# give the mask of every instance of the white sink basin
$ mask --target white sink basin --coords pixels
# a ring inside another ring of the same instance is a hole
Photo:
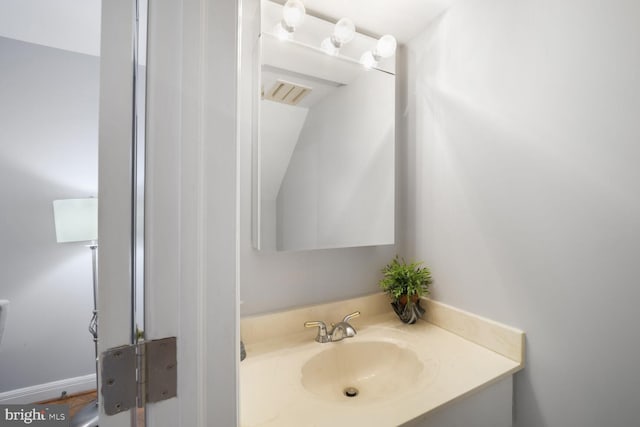
[[[309,359],[302,367],[302,384],[305,389],[324,399],[334,401],[369,402],[407,393],[417,384],[424,367],[414,351],[393,342],[379,341],[360,342],[355,339],[325,344],[327,348]]]
[[[247,357],[240,365],[240,426],[245,427],[323,427],[350,426],[385,427],[403,425],[464,397],[484,387],[497,382],[522,368],[522,360],[502,355],[506,353],[522,358],[524,338],[522,333],[434,302],[429,302],[434,317],[469,336],[469,340],[423,320],[411,325],[402,324],[389,308],[386,294],[379,294],[358,299],[243,319],[243,337],[247,346]],[[303,321],[310,319],[336,319],[357,309],[368,314],[358,319],[356,336],[339,342],[320,344],[313,340],[315,331],[302,329]],[[344,391],[351,386],[359,391],[355,397],[346,397]],[[486,347],[473,343],[471,338],[491,345]],[[474,426],[468,422],[455,425]]]

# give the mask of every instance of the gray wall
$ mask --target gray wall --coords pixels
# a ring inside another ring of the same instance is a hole
[[[631,1],[566,0],[481,1],[460,0],[423,34],[411,42],[408,49],[406,136],[408,143],[405,164],[407,188],[406,254],[426,261],[434,269],[434,298],[520,328],[528,333],[526,370],[516,376],[515,413],[517,427],[626,427],[638,424],[640,340],[638,305],[640,298],[640,101],[640,3]]]
[[[4,38],[0,38],[0,204],[0,299],[10,299],[11,308],[0,350],[0,392],[94,373],[93,344],[87,329],[92,307],[90,250],[79,244],[57,244],[54,228],[52,202],[56,199],[95,196],[97,192],[97,160],[98,58]]]
[[[251,142],[252,98],[253,92],[252,73],[260,67],[252,62],[251,52],[256,39],[259,23],[256,0],[243,1],[242,63],[241,67],[239,108],[240,182],[240,292],[243,302],[242,315],[262,313],[301,305],[331,301],[376,292],[381,268],[397,253],[394,245],[384,246],[292,252],[260,252],[253,249],[251,237],[251,181],[252,173]]]

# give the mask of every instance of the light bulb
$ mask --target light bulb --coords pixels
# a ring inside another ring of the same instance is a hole
[[[373,51],[374,56],[381,58],[386,58],[390,57],[395,53],[397,45],[396,39],[390,35],[384,35],[378,40],[374,53]]]
[[[334,56],[338,55],[339,49],[339,48],[335,46],[335,45],[329,37],[328,37],[323,40],[321,44],[321,48],[328,54]]]
[[[355,34],[355,25],[350,19],[346,18],[341,18],[336,24],[332,35],[331,40],[336,47],[340,47],[344,44],[348,43],[354,38]]]
[[[273,33],[278,39],[282,41],[290,39],[292,37],[292,33],[288,31],[284,27],[280,21],[273,29]]]
[[[370,51],[365,51],[367,52],[363,53],[360,59],[360,63],[366,68],[371,69],[377,66],[379,64],[378,63],[374,57],[373,53]]]
[[[282,11],[283,15],[283,21],[286,26],[287,31],[292,32],[295,28],[301,24],[304,19],[306,11],[303,3],[299,0],[288,0],[284,6]]]

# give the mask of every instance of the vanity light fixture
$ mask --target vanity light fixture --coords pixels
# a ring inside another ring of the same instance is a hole
[[[375,67],[381,59],[393,56],[397,47],[397,40],[391,35],[383,35],[378,41],[374,50],[372,51],[366,51],[361,57],[360,62],[364,67],[369,69]]]
[[[370,50],[363,53],[360,59],[360,63],[367,69],[371,69],[377,66],[378,62],[373,55],[372,50],[371,52]]]
[[[332,55],[336,55],[339,53],[339,49],[345,44],[351,41],[355,35],[355,25],[349,18],[342,18],[335,25],[332,35],[324,39],[321,44],[321,48],[328,54]]]
[[[296,28],[303,22],[306,12],[304,5],[301,0],[288,0],[283,7],[282,11],[283,17],[280,23],[279,22],[274,30],[277,37],[283,40],[291,38],[292,35]]]

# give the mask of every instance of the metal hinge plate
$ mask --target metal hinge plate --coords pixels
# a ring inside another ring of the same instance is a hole
[[[118,347],[103,352],[101,356],[101,376],[102,382],[101,391],[105,413],[110,416],[137,407],[141,407],[146,403],[153,403],[177,396],[177,368],[176,337],[149,341]]]

